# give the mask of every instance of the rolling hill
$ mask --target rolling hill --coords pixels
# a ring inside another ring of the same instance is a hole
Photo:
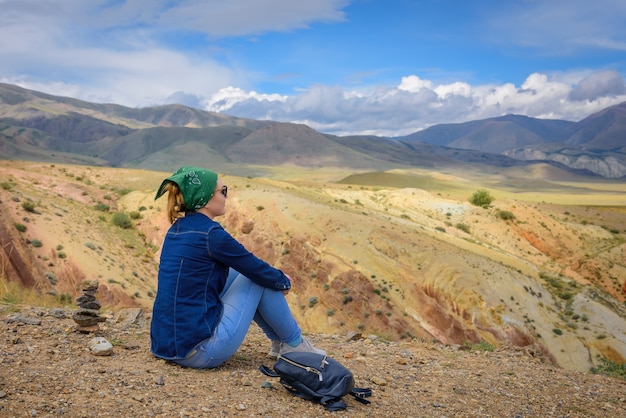
[[[510,115],[465,123],[437,125],[404,137],[398,137],[397,140],[411,144],[426,143],[447,147],[501,154],[522,161],[537,161],[556,162],[570,168],[584,170],[609,178],[621,178],[626,176],[626,102],[600,111],[578,122],[539,119],[516,115]]]

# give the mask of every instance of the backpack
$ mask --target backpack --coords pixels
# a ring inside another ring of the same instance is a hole
[[[280,382],[287,391],[294,395],[320,404],[330,411],[346,410],[346,404],[342,401],[342,397],[348,394],[352,395],[358,401],[367,405],[371,402],[364,398],[371,396],[371,389],[355,388],[353,374],[337,361],[324,355],[310,352],[289,352],[279,356],[272,369],[266,366],[260,366],[259,370],[267,376],[280,378]]]

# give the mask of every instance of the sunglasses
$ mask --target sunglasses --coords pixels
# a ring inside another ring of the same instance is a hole
[[[224,197],[227,197],[228,187],[229,186],[224,185],[221,189],[220,191],[222,195],[223,194]]]

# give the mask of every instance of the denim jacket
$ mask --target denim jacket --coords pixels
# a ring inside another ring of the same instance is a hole
[[[186,357],[198,343],[210,337],[221,317],[223,307],[220,298],[230,267],[262,286],[276,290],[286,290],[290,288],[290,282],[284,273],[255,256],[223,229],[221,225],[202,214],[195,212],[190,212],[173,223],[166,234],[161,253],[158,277],[158,287],[153,309],[151,324],[151,351],[155,356],[166,359],[181,359]]]

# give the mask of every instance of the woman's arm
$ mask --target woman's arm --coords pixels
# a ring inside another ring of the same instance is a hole
[[[209,233],[209,255],[218,261],[236,270],[251,280],[264,287],[277,290],[285,291],[291,289],[291,280],[280,270],[273,267],[253,254],[221,227],[213,228]]]

